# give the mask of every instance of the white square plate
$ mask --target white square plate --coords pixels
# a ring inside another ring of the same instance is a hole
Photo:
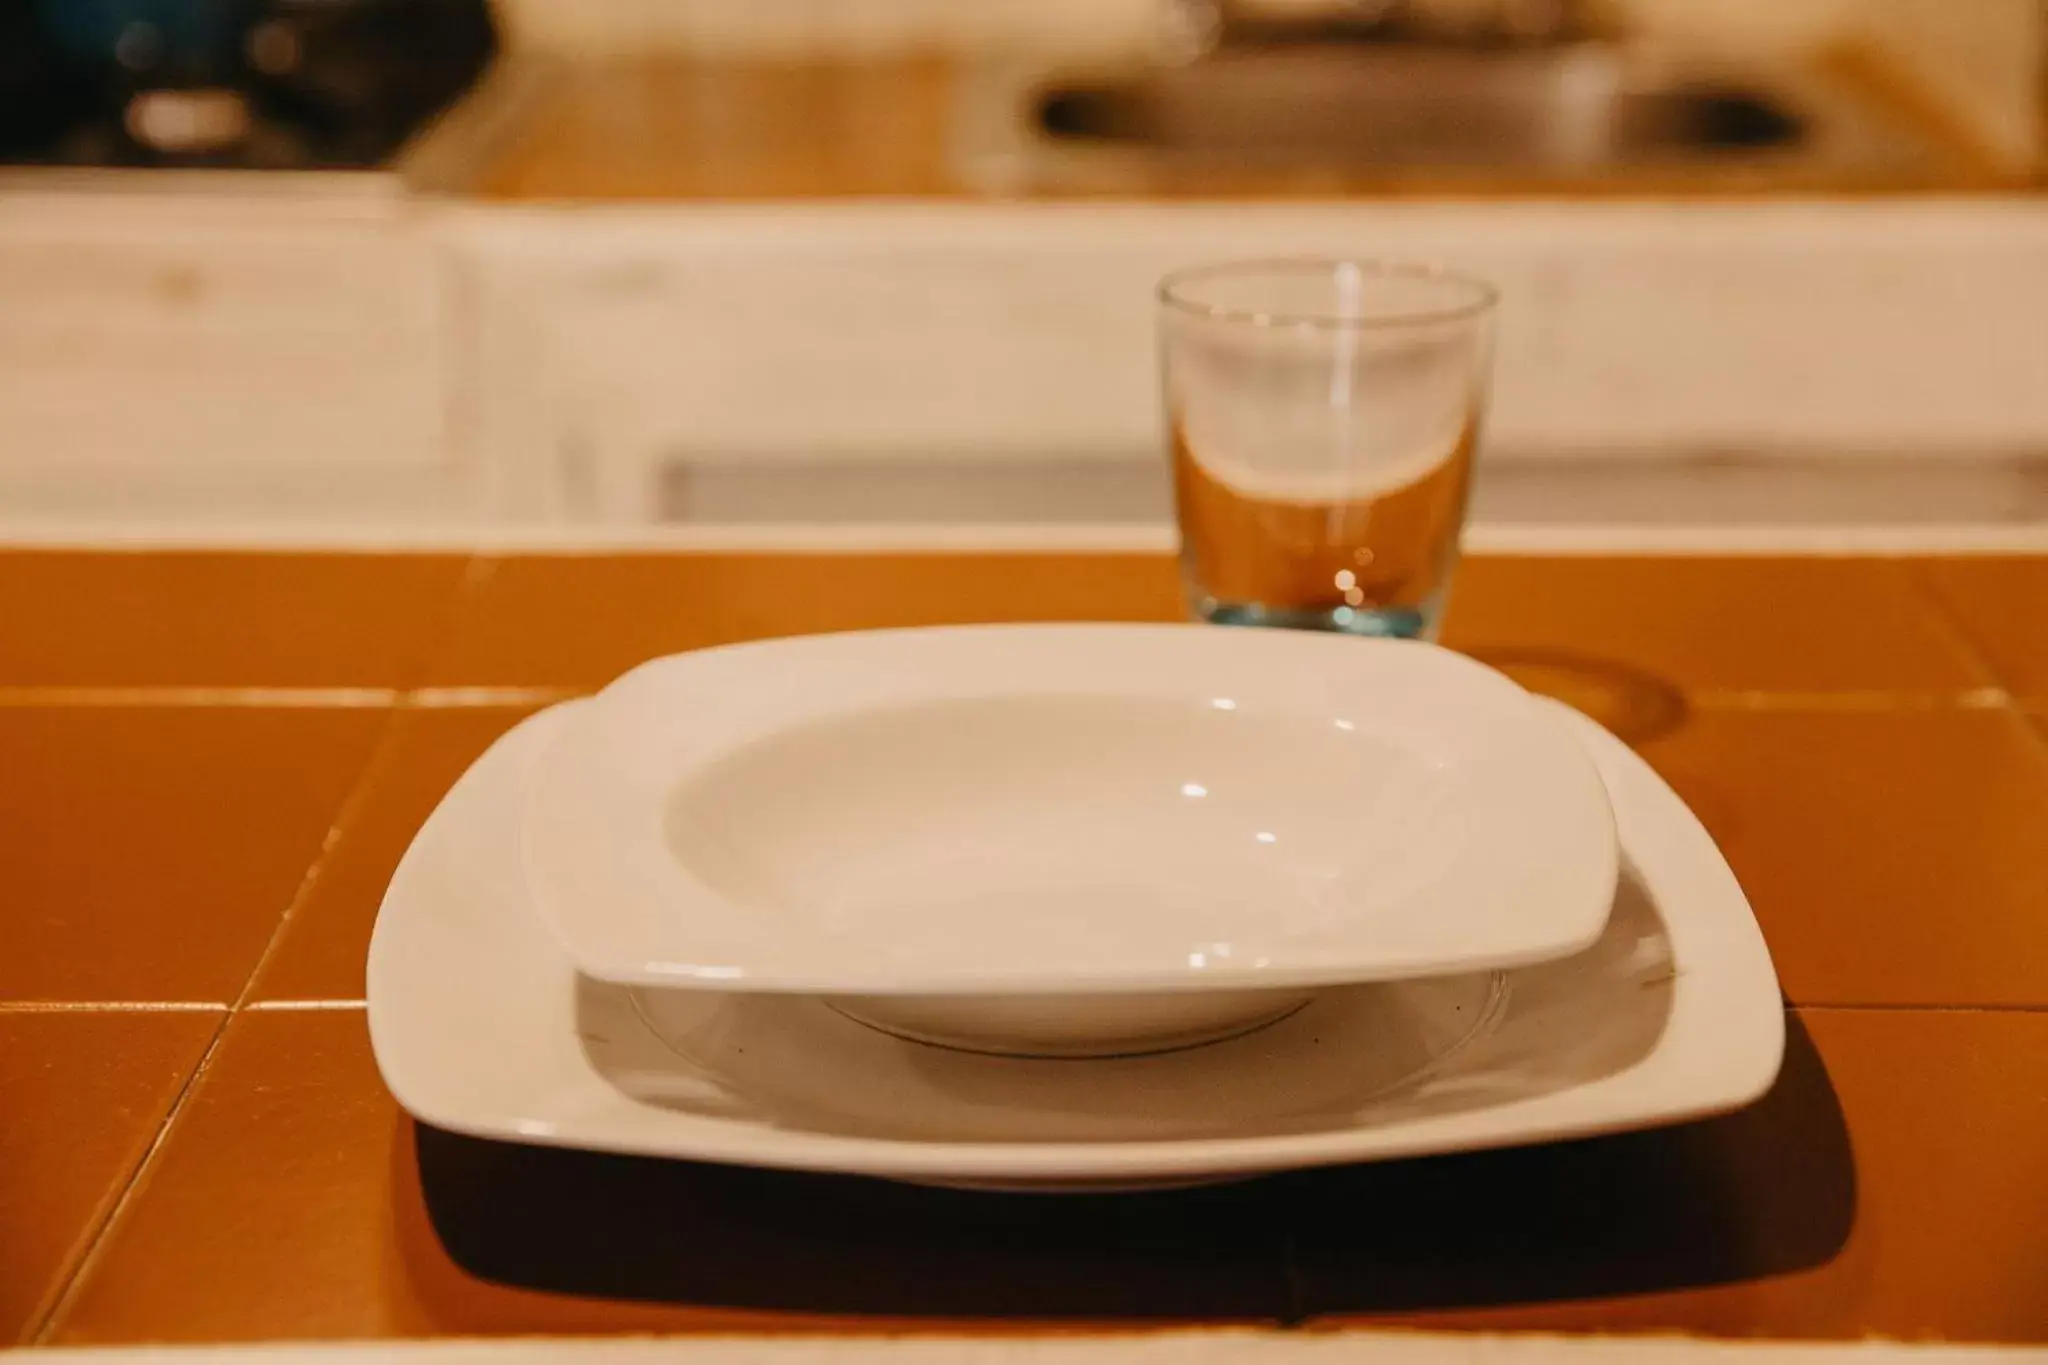
[[[575,965],[589,976],[628,984],[863,997],[1006,997],[1103,995],[1285,990],[1509,966],[1569,955],[1597,938],[1611,904],[1618,856],[1610,808],[1597,773],[1564,727],[1506,676],[1430,644],[1196,626],[1017,625],[864,632],[770,641],[672,656],[635,668],[570,717],[538,762],[523,828],[530,891]]]
[[[1545,702],[1528,702],[1565,721],[1590,751],[1611,793],[1626,860],[1612,915],[1598,943],[1571,958],[1530,968],[1328,990],[1287,1021],[1234,1041],[1152,1057],[1082,1062],[995,1058],[948,1051],[879,1034],[803,997],[621,987],[578,976],[530,906],[515,858],[523,796],[537,757],[580,702],[531,717],[480,758],[429,819],[394,877],[377,924],[369,961],[369,1024],[379,1067],[400,1104],[427,1123],[476,1136],[670,1157],[1027,1190],[1188,1183],[1292,1168],[1545,1141],[1668,1123],[1741,1107],[1770,1086],[1783,1050],[1782,1006],[1769,956],[1743,895],[1711,840],[1676,796],[1628,749],[1591,722]]]

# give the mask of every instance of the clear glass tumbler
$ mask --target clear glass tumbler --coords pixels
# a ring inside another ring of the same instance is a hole
[[[1158,292],[1164,388],[1186,588],[1193,611],[1209,621],[1433,639],[1456,558],[1490,377],[1495,290],[1481,280],[1427,266],[1383,261],[1306,259],[1219,264],[1180,271],[1163,279]]]

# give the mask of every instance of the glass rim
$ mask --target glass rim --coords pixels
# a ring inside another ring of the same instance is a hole
[[[1382,257],[1299,256],[1238,259],[1179,268],[1161,277],[1154,294],[1159,305],[1207,321],[1266,327],[1304,327],[1350,331],[1409,328],[1472,320],[1490,312],[1499,301],[1499,289],[1482,277],[1429,261]],[[1470,296],[1454,302],[1410,308],[1380,315],[1350,316],[1319,310],[1271,310],[1221,306],[1198,301],[1184,292],[1186,286],[1230,276],[1330,272],[1346,266],[1354,267],[1370,278],[1437,282],[1461,287]]]

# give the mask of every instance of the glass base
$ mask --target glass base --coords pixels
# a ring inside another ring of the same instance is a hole
[[[1212,624],[1300,629],[1380,638],[1435,639],[1437,612],[1431,607],[1376,607],[1294,608],[1255,603],[1230,603],[1202,597],[1195,602],[1196,615]]]

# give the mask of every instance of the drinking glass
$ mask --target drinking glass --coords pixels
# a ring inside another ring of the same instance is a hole
[[[1490,377],[1496,291],[1482,280],[1425,265],[1373,260],[1298,259],[1205,265],[1168,275],[1158,290],[1164,392],[1186,587],[1192,611],[1210,622],[1294,627],[1372,635],[1434,638],[1455,563]]]

